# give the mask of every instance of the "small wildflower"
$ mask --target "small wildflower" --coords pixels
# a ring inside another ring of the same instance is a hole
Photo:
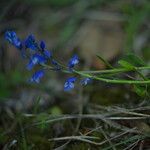
[[[70,70],[77,64],[79,63],[79,59],[77,55],[74,55],[69,61],[68,66]]]
[[[43,52],[46,57],[51,58],[52,55],[50,51],[46,50],[43,51],[45,52]]]
[[[46,42],[42,41],[40,43],[40,47],[43,51],[45,48],[45,43]]]
[[[14,31],[6,31],[5,34],[5,39],[8,41],[17,48],[20,49],[22,48],[22,44],[20,39],[19,39]]]
[[[67,79],[64,85],[64,89],[65,91],[69,91],[74,88],[74,82],[76,81],[76,77],[71,77]]]
[[[38,54],[34,54],[31,58],[27,66],[27,69],[30,70],[37,64],[41,64],[46,62],[46,61],[45,57],[42,56]]]
[[[51,52],[45,49],[46,45],[45,47],[45,42],[43,41],[40,42],[40,47],[45,57],[46,55],[47,58],[51,58],[52,55]]]
[[[24,58],[29,58],[29,62],[27,65],[27,69],[30,70],[36,65],[39,64],[43,65],[44,64],[50,59],[50,61],[53,67],[52,66],[52,70],[57,71],[62,69],[63,67],[63,65],[62,65],[53,58],[51,52],[46,49],[46,45],[44,41],[40,41],[40,43],[36,42],[36,41],[33,35],[29,35],[26,39],[22,41],[19,39],[14,31],[7,31],[5,34],[5,39],[7,40],[13,45],[20,50],[21,53]],[[68,91],[74,88],[74,84],[76,80],[76,77],[69,77],[66,81],[64,85],[64,90],[67,91]],[[34,82],[39,83],[41,78],[44,76],[44,71],[42,70],[38,70],[40,71],[35,72],[32,77],[31,76],[30,82]],[[69,70],[72,71],[73,67],[77,64],[79,63],[79,59],[77,55],[73,55],[73,57],[69,60],[68,65]],[[87,85],[90,81],[90,80],[91,79],[87,78],[81,81],[82,86],[83,85]],[[28,52],[28,49],[33,50]]]
[[[31,78],[30,81],[31,82],[39,83],[41,78],[44,76],[44,71],[42,70],[38,70],[40,71],[36,71]]]
[[[30,48],[32,50],[36,50],[37,48],[37,42],[36,44],[35,39],[33,35],[30,35],[26,38],[25,43],[26,48]]]
[[[80,84],[84,86],[92,82],[92,79],[90,78],[86,78],[82,80],[81,81],[80,83],[82,83]]]

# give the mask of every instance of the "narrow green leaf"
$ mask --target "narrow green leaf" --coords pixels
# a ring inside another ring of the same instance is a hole
[[[147,92],[146,87],[143,87],[139,85],[134,85],[134,89],[133,89],[135,93],[136,91],[136,94],[142,97],[146,96]]]
[[[144,66],[145,64],[145,62],[139,57],[131,53],[132,54],[128,54],[124,56],[122,60],[123,60],[133,65],[134,66],[139,67],[140,66]]]
[[[112,68],[113,70],[113,66],[106,60],[100,56],[99,55],[95,55],[109,68]]]
[[[33,112],[35,115],[37,113],[39,106],[39,105],[41,98],[39,95],[36,100],[35,100]]]
[[[123,67],[130,70],[134,70],[136,68],[134,66],[126,61],[122,60],[121,60],[117,62],[119,63],[117,64],[119,64]]]

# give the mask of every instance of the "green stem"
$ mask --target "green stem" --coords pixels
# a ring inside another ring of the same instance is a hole
[[[135,71],[135,70],[124,68],[117,68],[115,69],[103,70],[89,71],[79,71],[77,72],[86,73],[94,74],[105,73],[117,73],[122,72]],[[150,69],[150,66],[145,66],[143,67],[137,67],[134,69],[139,70],[143,70]]]
[[[74,74],[75,73],[82,76],[90,78],[97,80],[98,80],[109,83],[120,84],[126,84],[124,83],[129,84],[150,84],[150,80],[127,80],[113,79],[108,79],[95,76],[92,76],[92,75],[77,71],[74,70]]]
[[[108,79],[100,77],[94,76],[86,73],[112,73],[123,72],[132,71],[132,70],[124,68],[112,69],[107,70],[91,71],[79,71],[73,70],[73,72],[71,72],[67,70],[65,70],[66,68],[66,66],[64,70],[61,70],[62,72],[67,73],[75,73],[82,76],[90,78],[97,80],[99,80],[107,83],[122,84],[150,84],[150,80],[149,79],[145,80],[125,80],[121,79],[123,80],[117,79]],[[147,66],[143,67],[136,67],[136,70],[139,70],[150,69],[150,66]],[[48,65],[46,65],[44,64],[43,66],[48,69],[52,69],[52,67]]]

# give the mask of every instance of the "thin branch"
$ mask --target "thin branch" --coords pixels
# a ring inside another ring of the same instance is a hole
[[[135,116],[131,117],[110,117],[102,115],[96,114],[84,114],[80,115],[79,114],[75,115],[53,115],[50,117],[54,117],[54,118],[46,120],[45,121],[44,123],[50,123],[59,121],[63,120],[74,119],[80,118],[85,119],[85,118],[98,119],[103,120],[101,119],[112,120],[140,120],[150,118],[150,117],[133,117]],[[31,126],[43,124],[43,122],[37,122],[31,125]]]

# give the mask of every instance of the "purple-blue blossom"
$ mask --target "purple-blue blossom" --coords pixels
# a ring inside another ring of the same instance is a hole
[[[32,34],[28,36],[25,40],[25,47],[31,49],[32,50],[36,50],[37,48],[37,42],[36,44],[35,39],[33,35]]]
[[[45,49],[46,46],[44,41],[41,41],[40,43],[40,47],[45,57],[50,58],[51,58],[52,55],[51,52]]]
[[[40,71],[36,71],[32,76],[30,80],[30,82],[32,82],[39,83],[41,78],[44,76],[44,71],[42,70],[38,70]]]
[[[69,61],[68,66],[70,70],[77,64],[79,63],[79,59],[77,55],[73,55],[73,56]]]
[[[48,57],[46,58],[51,58],[52,55],[50,51],[46,50],[43,51],[44,56]]]
[[[45,42],[44,41],[40,41],[40,47],[43,51],[44,50],[46,46],[45,47]]]
[[[82,83],[80,84],[84,86],[92,82],[92,79],[90,78],[86,78],[82,79],[80,83]]]
[[[27,66],[27,69],[30,70],[37,64],[41,64],[46,62],[45,56],[44,58],[43,56],[38,54],[33,54],[35,55],[31,56],[30,60]]]
[[[19,39],[14,31],[6,31],[5,34],[5,39],[8,41],[17,48],[20,49],[22,48],[22,44],[20,39]]]
[[[64,85],[64,91],[69,91],[74,88],[74,82],[76,81],[76,77],[69,77],[66,81]]]
[[[30,70],[35,66],[38,65],[48,63],[46,64],[51,63],[52,70],[57,71],[62,69],[62,71],[68,67],[68,71],[69,69],[70,73],[73,73],[72,70],[76,64],[77,65],[79,63],[79,59],[77,55],[73,55],[70,59],[68,63],[67,67],[62,65],[52,56],[51,51],[48,51],[46,47],[46,45],[44,41],[39,41],[41,42],[36,41],[34,36],[32,34],[28,36],[28,37],[21,41],[17,36],[15,32],[13,31],[7,31],[5,34],[5,39],[7,40],[13,45],[20,50],[23,56],[26,56],[23,58],[27,58],[29,59],[29,63],[27,65],[27,69]],[[69,91],[74,88],[75,85],[74,84],[77,79],[76,77],[69,77],[66,81],[64,85],[64,89],[65,91]],[[39,70],[33,74],[30,80],[32,82],[34,82],[39,83],[41,78],[44,76],[44,72],[43,70]],[[81,86],[82,85],[86,85],[92,82],[90,78],[86,78],[80,81]],[[27,50],[30,49],[32,50]],[[48,61],[49,60],[51,61]]]

